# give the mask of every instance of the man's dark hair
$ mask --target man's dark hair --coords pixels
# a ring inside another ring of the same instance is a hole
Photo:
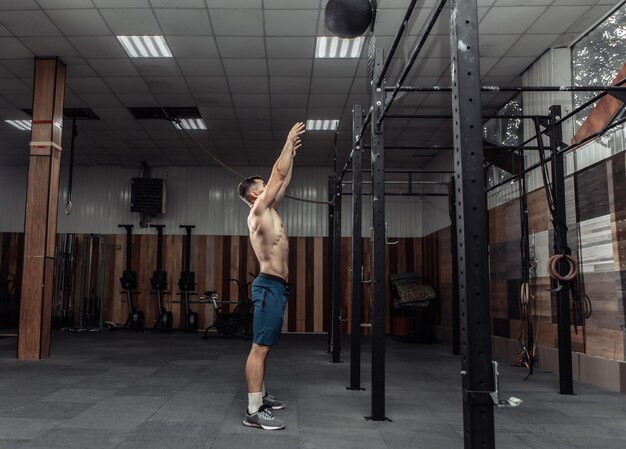
[[[248,195],[258,180],[262,180],[262,178],[258,176],[253,176],[245,179],[239,184],[238,189],[238,193],[241,199],[245,202],[249,204]]]

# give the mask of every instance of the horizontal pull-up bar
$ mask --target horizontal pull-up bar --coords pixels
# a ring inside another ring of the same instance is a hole
[[[388,119],[451,119],[454,117],[448,114],[389,114],[385,117]],[[532,119],[538,116],[530,115],[505,115],[489,114],[485,114],[481,116],[484,119]]]
[[[424,193],[416,192],[396,193],[392,193],[386,192],[384,197],[395,196],[418,197],[447,197],[449,193]],[[342,192],[341,196],[348,196],[352,195],[352,192]],[[371,193],[362,193],[363,196],[371,196]]]
[[[386,73],[392,61],[394,55],[396,51],[400,40],[408,24],[408,22],[414,10],[417,0],[411,0],[406,10],[401,24],[395,36],[378,79],[376,82],[376,87],[380,87],[384,79]]]
[[[423,33],[417,43],[412,50],[409,59],[405,65],[396,83],[395,87],[391,89],[392,93],[390,97],[386,102],[384,109],[378,118],[376,126],[380,126],[401,88],[404,81],[408,75],[424,44],[441,13],[446,3],[446,0],[441,0],[433,13]]]
[[[401,185],[411,184],[414,185],[447,185],[450,183],[446,181],[417,181],[409,179],[404,181],[392,180],[388,180],[383,183],[386,185],[394,185],[392,184]],[[352,185],[353,181],[349,180],[341,182],[345,185]],[[372,181],[364,181],[360,184],[365,185],[373,184]]]
[[[614,92],[618,92],[626,94],[626,87],[617,85],[609,86],[530,86],[504,87],[489,85],[480,86],[481,92],[571,92],[604,92],[609,93]],[[395,88],[389,87],[385,88],[386,91],[396,92],[396,90],[404,92],[448,92],[452,91],[452,86],[434,86],[430,87],[410,86],[396,86]]]
[[[412,170],[390,169],[386,169],[384,173],[395,173],[393,174],[401,173],[424,174],[449,174],[451,175],[455,173],[454,171],[449,171],[427,170],[418,170],[420,169]],[[361,171],[364,173],[371,173],[371,169],[365,169]],[[350,168],[347,172],[353,172]]]

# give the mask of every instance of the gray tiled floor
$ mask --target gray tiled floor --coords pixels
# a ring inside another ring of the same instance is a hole
[[[443,345],[408,345],[389,340],[387,346],[387,415],[393,422],[367,422],[363,417],[370,414],[368,345],[363,346],[363,392],[346,391],[349,363],[331,364],[324,350],[325,336],[285,335],[280,346],[272,352],[266,381],[272,393],[288,402],[288,409],[276,413],[287,422],[287,429],[279,432],[266,432],[242,426],[241,421],[247,398],[242,369],[250,342],[215,339],[204,341],[194,335],[174,334],[107,332],[99,334],[53,334],[52,358],[26,363],[14,359],[16,339],[0,339],[0,449],[111,449],[196,449],[238,449],[246,447],[280,449],[348,449],[463,448],[461,401],[459,385],[459,360]],[[577,383],[575,396],[559,396],[557,376],[540,372],[524,383],[525,370],[501,364],[503,393],[523,398],[525,404],[515,409],[495,409],[497,447],[516,449],[541,448],[626,448],[626,396]]]

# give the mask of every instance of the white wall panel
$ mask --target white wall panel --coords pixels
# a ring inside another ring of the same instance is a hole
[[[27,167],[11,166],[6,167],[0,167],[0,232],[22,232],[24,228],[25,205],[26,197],[27,171]]]
[[[180,234],[180,224],[196,225],[194,233],[206,235],[247,235],[246,219],[249,209],[238,197],[237,186],[239,181],[218,167],[165,167],[152,169],[152,177],[165,179],[167,200],[165,214],[152,222],[166,224],[166,234]],[[141,170],[110,166],[79,166],[75,169],[72,195],[73,207],[70,215],[64,214],[67,191],[67,166],[62,168],[59,202],[58,232],[115,234],[122,232],[118,224],[136,224],[135,233],[152,233],[154,230],[138,228],[139,214],[130,212],[130,199],[131,177],[141,176]],[[26,167],[0,167],[0,232],[22,232],[23,228],[27,171]],[[327,236],[328,206],[297,201],[286,198],[280,209],[289,236]],[[389,197],[386,202],[390,236],[399,237],[421,236],[421,202],[419,197]],[[295,167],[288,194],[305,199],[326,201],[329,169],[315,167]],[[351,197],[347,196],[343,199],[343,235],[351,235]],[[371,224],[371,210],[370,197],[364,197],[363,218],[363,236],[368,235]],[[242,174],[247,176],[257,174],[266,178],[272,170],[268,167],[245,168]]]

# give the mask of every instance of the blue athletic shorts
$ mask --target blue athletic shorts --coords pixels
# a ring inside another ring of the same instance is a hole
[[[253,282],[252,287],[252,302],[254,306],[253,329],[253,342],[260,345],[270,346],[277,345],[282,328],[284,311],[287,304],[291,284],[288,283],[280,277],[264,273],[260,273]]]

